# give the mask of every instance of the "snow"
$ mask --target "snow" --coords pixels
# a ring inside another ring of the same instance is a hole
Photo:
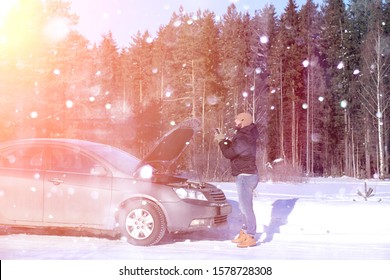
[[[214,183],[224,191],[233,208],[233,212],[229,217],[229,224],[222,228],[206,231],[172,235],[164,239],[161,244],[151,247],[139,247],[130,245],[124,240],[95,236],[91,234],[70,232],[39,232],[32,230],[28,232],[17,230],[10,234],[0,233],[0,259],[5,260],[390,260],[390,181],[371,180],[365,181],[344,177],[342,178],[319,178],[309,179],[304,183],[281,183],[261,182],[255,192],[254,205],[258,226],[258,246],[244,249],[238,248],[230,241],[240,229],[240,217],[234,183]],[[364,193],[365,188],[372,188],[375,195],[366,199],[358,195],[358,191]]]

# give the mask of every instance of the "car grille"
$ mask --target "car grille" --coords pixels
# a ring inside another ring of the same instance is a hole
[[[214,218],[214,224],[216,225],[223,224],[227,222],[227,217],[226,215],[224,216],[218,216]]]
[[[224,202],[226,201],[226,197],[222,190],[216,189],[218,190],[214,190],[209,193],[214,203],[215,202]]]

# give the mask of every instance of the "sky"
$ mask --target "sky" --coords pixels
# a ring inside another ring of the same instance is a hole
[[[277,13],[281,14],[288,4],[288,0],[278,0],[274,1],[264,0],[167,0],[73,0],[71,6],[71,11],[79,16],[79,23],[77,29],[93,43],[99,43],[103,35],[111,31],[119,47],[128,47],[132,37],[139,31],[143,34],[147,29],[154,37],[160,26],[167,25],[173,13],[178,11],[180,6],[183,6],[184,10],[188,12],[195,12],[199,9],[203,11],[207,9],[214,12],[217,16],[225,14],[228,6],[234,3],[240,12],[248,11],[251,15],[256,10],[260,10],[268,4],[273,4],[276,8]],[[306,0],[294,0],[299,8],[306,3]],[[324,0],[314,0],[315,3],[322,4]]]

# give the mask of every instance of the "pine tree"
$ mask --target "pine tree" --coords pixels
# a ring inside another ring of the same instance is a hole
[[[284,95],[282,94],[284,91],[284,86],[282,82],[282,73],[283,69],[282,62],[282,57],[284,50],[282,42],[282,38],[280,35],[280,20],[275,19],[274,35],[269,37],[270,50],[268,54],[268,60],[267,65],[269,75],[268,82],[269,90],[270,94],[268,100],[269,111],[268,122],[268,128],[267,132],[268,138],[267,145],[268,161],[272,161],[279,158],[286,159],[284,127],[284,110],[283,103]]]
[[[222,76],[219,70],[221,62],[219,52],[219,31],[215,22],[215,14],[207,11],[202,14],[198,20],[200,25],[199,42],[198,48],[200,60],[199,63],[200,78],[198,79],[200,83],[199,90],[201,103],[200,105],[201,113],[200,113],[202,125],[202,154],[204,154],[207,142],[213,141],[213,128],[218,127],[218,122],[217,122],[222,105],[220,101],[225,90],[223,87]],[[207,140],[205,136],[209,136]]]
[[[301,165],[299,149],[301,145],[303,131],[302,127],[303,114],[302,107],[304,93],[303,88],[303,84],[301,78],[303,55],[302,50],[303,42],[299,30],[299,19],[296,5],[294,0],[289,0],[287,7],[281,17],[280,41],[284,49],[281,57],[282,77],[281,75],[282,87],[281,95],[283,99],[281,106],[283,106],[284,116],[282,120],[284,129],[284,136],[286,140],[284,149],[286,153],[286,157],[291,163],[293,167],[297,167]]]
[[[97,55],[96,59],[98,69],[96,74],[97,90],[94,96],[94,104],[100,107],[101,111],[104,108],[112,108],[112,104],[116,102],[115,97],[116,93],[120,91],[120,69],[118,49],[117,45],[115,41],[111,32],[108,32],[108,34],[103,35],[103,38],[97,49]],[[109,112],[106,113],[109,115]]]
[[[349,53],[348,46],[349,34],[347,30],[347,20],[345,6],[342,0],[325,0],[323,11],[324,15],[321,35],[321,53],[326,71],[326,97],[324,101],[325,109],[327,113],[324,123],[324,131],[322,137],[324,140],[325,150],[327,154],[326,161],[325,172],[329,175],[341,175],[347,172],[348,162],[347,156],[349,140],[349,112],[348,108],[351,98],[348,94],[348,81],[349,67],[348,63]]]
[[[305,90],[305,100],[304,107],[306,111],[305,138],[305,147],[301,147],[306,151],[302,152],[306,156],[304,162],[306,174],[311,175],[315,173],[322,174],[322,162],[326,160],[323,156],[323,147],[320,135],[323,127],[323,121],[324,113],[322,104],[325,89],[324,72],[319,53],[320,27],[321,14],[318,10],[318,6],[314,4],[313,0],[308,0],[299,12],[300,16],[300,33],[302,37],[304,49],[304,59],[302,63],[305,69],[302,73],[302,78],[304,82]]]
[[[277,120],[272,119],[270,115],[272,104],[269,84],[270,82],[268,78],[271,72],[269,66],[271,59],[270,55],[272,50],[272,41],[276,34],[276,29],[277,19],[274,5],[270,5],[261,10],[256,11],[251,21],[251,25],[250,50],[250,66],[247,80],[251,86],[249,91],[252,95],[252,101],[249,107],[252,111],[254,116],[254,120],[259,130],[260,138],[258,142],[259,147],[257,156],[259,163],[260,173],[269,159],[269,145],[278,144],[278,133],[269,138],[268,131],[277,127]],[[274,126],[269,123],[276,121]],[[273,159],[278,158],[273,156]]]
[[[145,141],[147,139],[143,137],[139,137],[139,135],[146,135],[142,133],[145,119],[144,120],[138,119],[138,116],[143,114],[151,108],[158,108],[156,100],[155,88],[153,88],[154,82],[154,71],[158,71],[153,62],[153,57],[154,43],[148,31],[143,32],[145,33],[138,32],[136,35],[132,36],[132,42],[126,52],[122,52],[122,69],[125,69],[124,77],[125,81],[125,88],[122,89],[123,100],[127,105],[122,104],[122,110],[127,112],[128,117],[135,121],[131,127],[131,133],[136,136],[132,139],[136,142],[134,144],[138,149],[135,153],[141,157],[142,157],[147,153],[153,142]],[[159,110],[156,110],[156,115],[159,115]]]
[[[233,4],[228,7],[227,12],[223,17],[222,24],[220,28],[221,32],[220,42],[221,64],[221,68],[224,78],[224,86],[227,90],[225,97],[225,119],[230,121],[228,124],[224,124],[224,130],[227,131],[231,128],[231,121],[237,113],[245,110],[245,94],[243,95],[246,89],[246,74],[245,70],[249,67],[249,48],[245,29],[249,27],[249,21],[245,19],[243,15],[237,11],[237,7]]]
[[[160,110],[161,114],[160,130],[161,134],[169,129],[171,126],[170,122],[175,120],[173,116],[178,104],[170,100],[175,97],[178,92],[175,88],[175,83],[177,79],[178,75],[175,68],[176,64],[174,54],[176,50],[178,26],[180,22],[177,13],[173,13],[171,20],[167,25],[161,26],[158,32],[158,35],[154,41],[153,46],[153,64],[156,70],[154,88],[155,94],[155,98],[160,101],[161,106]]]
[[[371,164],[376,147],[374,139],[372,139],[372,131],[374,128],[374,124],[372,119],[364,108],[365,101],[362,102],[360,98],[357,98],[351,105],[351,121],[354,133],[354,144],[356,152],[354,157],[356,162],[362,162],[361,166],[357,165],[355,169],[355,175],[362,177],[371,178]],[[368,2],[364,0],[352,0],[349,4],[348,11],[350,25],[349,30],[351,30],[352,39],[353,57],[351,61],[352,65],[354,65],[354,70],[353,74],[356,78],[351,81],[351,90],[352,96],[360,96],[362,89],[360,85],[359,77],[361,74],[361,70],[364,66],[363,59],[364,55],[361,51],[362,45],[364,42],[367,31],[369,16]],[[363,130],[361,126],[363,123]]]
[[[380,178],[384,178],[388,171],[387,155],[385,150],[386,136],[385,138],[386,125],[388,122],[388,109],[390,105],[390,94],[389,81],[390,63],[389,46],[390,44],[389,37],[385,35],[384,23],[385,18],[384,13],[384,6],[380,0],[376,0],[368,6],[368,22],[367,33],[364,37],[364,42],[362,46],[362,74],[360,78],[361,86],[360,96],[364,107],[374,121],[376,134],[377,154],[378,159],[376,169]]]
[[[73,137],[83,137],[82,133],[76,132],[75,128],[86,119],[90,119],[93,113],[88,105],[91,103],[89,99],[92,95],[90,89],[94,86],[91,82],[94,74],[93,70],[93,58],[91,50],[88,47],[88,40],[76,32],[71,32],[66,39],[56,44],[54,49],[49,54],[46,62],[50,67],[45,75],[44,88],[41,89],[45,95],[46,110],[52,131],[52,136]],[[83,131],[82,126],[79,131]]]

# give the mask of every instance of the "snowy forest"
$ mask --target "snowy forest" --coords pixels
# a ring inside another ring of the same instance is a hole
[[[132,36],[127,47],[119,48],[111,33],[103,34],[100,43],[92,44],[77,31],[78,15],[71,13],[71,3],[63,0],[21,0],[17,8],[10,6],[7,13],[0,12],[0,141],[19,138],[42,137],[59,137],[84,139],[114,145],[142,158],[162,135],[184,120],[195,118],[200,122],[195,139],[174,167],[206,180],[230,180],[229,162],[223,158],[214,139],[214,129],[219,128],[229,136],[233,135],[235,114],[245,111],[252,113],[261,135],[258,145],[258,166],[262,179],[284,180],[312,176],[348,176],[358,178],[389,178],[390,169],[390,13],[388,0],[351,0],[346,4],[341,0],[324,0],[320,6],[309,0],[299,9],[294,0],[290,0],[281,15],[277,15],[273,4],[258,8],[254,14],[239,12],[233,3],[220,18],[208,10],[199,10],[195,13],[187,13],[181,8],[173,13],[169,22],[162,23],[155,37],[147,31],[140,31]]]

